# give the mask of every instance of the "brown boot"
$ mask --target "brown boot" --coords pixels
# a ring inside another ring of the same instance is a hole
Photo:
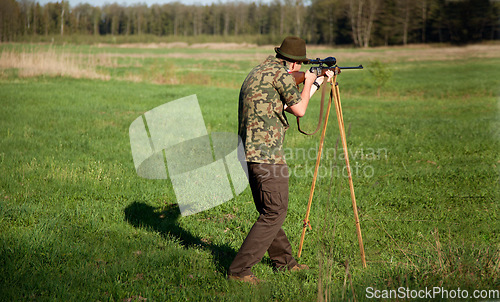
[[[247,282],[253,285],[256,285],[265,281],[259,279],[254,275],[249,275],[242,277],[229,275],[228,278],[230,280],[234,280],[243,282]]]
[[[309,270],[309,267],[307,265],[303,264],[298,264],[296,265],[289,270],[292,272],[305,270]]]

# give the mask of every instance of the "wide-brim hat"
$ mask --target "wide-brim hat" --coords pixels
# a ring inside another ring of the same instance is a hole
[[[304,40],[298,37],[290,36],[284,39],[280,47],[275,47],[275,52],[286,58],[290,59],[294,61],[304,62],[309,60],[306,56],[306,44]]]

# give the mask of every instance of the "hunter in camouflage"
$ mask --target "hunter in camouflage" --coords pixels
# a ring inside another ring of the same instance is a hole
[[[292,248],[282,227],[286,216],[288,205],[288,167],[285,161],[283,147],[285,132],[289,127],[284,110],[296,116],[304,116],[316,79],[316,75],[308,71],[305,74],[304,88],[300,93],[290,72],[300,71],[302,61],[307,61],[305,41],[297,37],[286,37],[280,47],[275,47],[276,57],[271,56],[251,71],[242,85],[239,98],[238,119],[238,133],[244,145],[249,181],[255,206],[260,215],[248,234],[228,270],[228,278],[255,284],[260,282],[250,269],[260,261],[267,251],[276,271],[309,269],[306,265],[299,265],[292,254]]]
[[[285,132],[289,126],[284,111],[284,105],[289,107],[299,103],[301,100],[301,96],[296,85],[295,80],[289,73],[281,61],[277,57],[269,56],[265,61],[251,71],[245,80],[240,91],[239,102],[239,117],[238,115],[239,126],[238,133],[244,143],[245,149],[246,161],[249,162],[275,164],[285,164],[285,160],[282,148]]]

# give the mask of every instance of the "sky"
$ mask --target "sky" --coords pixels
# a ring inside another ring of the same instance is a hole
[[[188,5],[196,4],[201,5],[209,5],[213,3],[218,3],[237,2],[234,0],[63,0],[70,3],[71,8],[81,3],[87,3],[93,6],[101,6],[105,4],[117,3],[121,5],[126,6],[140,3],[144,3],[150,6],[154,4],[163,4],[168,3],[177,2]],[[51,2],[61,2],[61,0],[34,0],[42,5]],[[237,0],[243,2],[256,2],[249,0]],[[260,2],[267,2],[265,1],[257,1]]]

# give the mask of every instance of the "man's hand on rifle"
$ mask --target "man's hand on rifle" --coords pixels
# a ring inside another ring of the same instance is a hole
[[[317,75],[313,73],[308,70],[307,70],[305,74],[305,77],[304,86],[308,84],[311,85],[312,85],[317,78]]]
[[[312,96],[316,91],[320,89],[320,87],[324,82],[326,76],[327,78],[327,82],[331,82],[332,79],[334,75],[334,72],[331,70],[327,70],[329,71],[326,71],[324,76],[318,76],[315,81],[315,83],[312,87],[310,95],[312,98]]]
[[[326,76],[327,78],[327,82],[331,82],[332,79],[334,75],[334,72],[332,70],[328,70],[327,72],[326,70],[325,76],[323,76],[317,77],[316,82],[321,86],[323,83],[325,79]]]

